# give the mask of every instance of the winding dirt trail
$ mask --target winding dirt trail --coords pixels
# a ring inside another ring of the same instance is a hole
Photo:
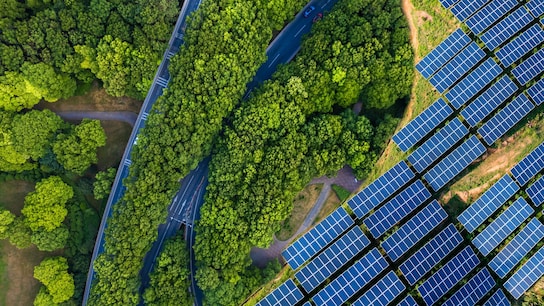
[[[409,28],[410,34],[410,41],[414,50],[415,55],[415,59],[416,63],[419,59],[418,58],[418,35],[417,30],[414,23],[413,16],[412,12],[413,14],[414,7],[410,0],[401,0],[401,7],[404,14],[407,20]]]

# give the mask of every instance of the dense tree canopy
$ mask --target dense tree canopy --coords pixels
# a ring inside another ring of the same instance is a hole
[[[96,180],[93,185],[93,192],[95,199],[102,199],[107,198],[110,193],[116,174],[116,168],[109,168],[105,171],[100,171],[95,175]]]

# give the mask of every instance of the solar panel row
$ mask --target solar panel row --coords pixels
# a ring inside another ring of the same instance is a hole
[[[403,292],[406,288],[402,282],[394,272],[390,271],[386,276],[379,281],[373,286],[363,295],[351,305],[358,306],[366,306],[370,305],[377,306],[385,306],[392,302],[395,298]]]
[[[269,294],[262,300],[256,306],[290,306],[294,305],[303,298],[303,294],[293,281],[294,280],[289,279],[286,281],[276,289]]]
[[[457,218],[467,231],[471,233],[487,219],[512,196],[519,190],[519,187],[510,176],[506,174],[483,194],[472,204],[460,214]]]
[[[485,4],[490,0],[462,0],[459,2],[451,8],[451,12],[462,22],[477,11],[478,10]]]
[[[445,306],[476,305],[478,301],[482,299],[496,284],[494,280],[489,272],[486,268],[483,268],[447,300],[443,305]]]
[[[423,175],[434,191],[437,191],[456,176],[472,162],[486,151],[486,149],[476,136],[473,136],[459,146],[451,153],[444,158],[436,165]]]
[[[525,185],[533,177],[544,168],[544,141],[535,149],[520,161],[517,165],[512,168],[511,172],[513,176],[516,180],[521,186]]]
[[[308,263],[308,264],[295,274],[295,276],[304,289],[308,293],[314,289],[350,260],[357,254],[370,244],[369,240],[358,226],[355,227],[342,236],[334,243],[315,258]]]
[[[406,296],[402,301],[399,302],[397,306],[418,306],[418,305],[414,298],[410,295]]]
[[[526,5],[527,7],[535,17],[538,17],[544,14],[544,2],[541,0],[531,0],[533,1],[529,1]]]
[[[526,255],[544,236],[544,226],[538,219],[534,218],[493,258],[488,265],[500,278],[504,278]]]
[[[529,187],[528,187],[526,191],[529,196],[534,204],[537,206],[539,206],[544,203],[544,176],[540,178],[534,183]]]
[[[542,30],[541,25],[535,24],[513,40],[500,49],[500,50],[495,53],[505,68],[508,67],[518,60],[527,53],[535,48],[544,41],[544,30]]]
[[[508,299],[504,293],[502,289],[498,289],[486,302],[483,306],[509,306],[511,305]]]
[[[446,8],[449,8],[450,7],[458,1],[460,0],[440,0],[441,4]]]
[[[504,288],[508,290],[515,299],[519,299],[530,287],[544,275],[544,246],[543,246],[514,274],[504,283]]]
[[[540,49],[539,51],[528,58],[520,64],[513,69],[512,68],[512,72],[518,81],[523,85],[527,84],[530,81],[544,71],[544,49]]]
[[[522,198],[518,198],[513,204],[471,241],[485,257],[486,256],[514,231],[519,226],[535,212],[528,203]]]
[[[362,218],[373,209],[383,202],[387,198],[393,194],[409,181],[415,177],[415,175],[404,161],[401,161],[361,191],[348,201],[348,204],[358,218]]]
[[[315,227],[301,237],[285,250],[281,254],[294,271],[315,255],[336,238],[354,224],[353,220],[345,210],[341,207],[340,207],[332,213]]]
[[[405,152],[422,139],[453,113],[453,109],[441,98],[440,98],[419,115],[411,121],[408,124],[392,137],[393,141],[398,145],[401,150]]]
[[[478,129],[478,133],[482,136],[485,142],[490,146],[522,119],[536,106],[529,100],[525,94],[521,94],[509,103],[489,120],[480,128]]]
[[[500,105],[515,92],[516,92],[518,88],[510,78],[505,75],[486,90],[471,103],[461,111],[461,114],[470,125],[472,127],[474,127],[481,121],[490,114]]]
[[[469,245],[460,252],[429,278],[420,286],[417,288],[420,294],[423,298],[426,305],[433,305],[456,284],[481,262]]]
[[[488,4],[475,14],[467,20],[465,24],[467,25],[474,34],[478,35],[514,8],[518,3],[516,0],[495,0]]]
[[[520,7],[498,23],[486,32],[480,37],[490,51],[495,49],[514,35],[530,23],[533,19],[529,12],[524,7]]]
[[[426,244],[403,263],[399,267],[404,276],[408,281],[410,285],[414,285],[418,281],[447,255],[458,246],[460,245],[463,239],[453,224],[450,224]]]
[[[446,212],[435,199],[433,201],[408,221],[403,225],[394,233],[382,242],[381,246],[392,260],[396,261],[419,241],[428,234],[443,221],[448,217]]]
[[[532,99],[535,104],[538,105],[542,104],[544,101],[544,78],[542,79],[541,79],[533,85],[527,90],[527,93]]]
[[[377,238],[385,233],[428,199],[432,195],[423,184],[421,180],[417,180],[416,182],[404,189],[397,195],[374,213],[368,217],[363,222],[370,231],[373,237]]]

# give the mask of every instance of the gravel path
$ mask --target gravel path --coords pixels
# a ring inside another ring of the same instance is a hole
[[[110,112],[98,111],[64,111],[55,113],[65,120],[80,120],[86,118],[102,120],[106,120],[121,121],[125,122],[129,124],[133,127],[137,119],[138,114],[132,112],[126,111],[114,111]]]

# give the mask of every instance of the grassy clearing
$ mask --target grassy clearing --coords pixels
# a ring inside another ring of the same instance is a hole
[[[313,222],[314,226],[316,224],[325,218],[331,213],[339,206],[341,202],[339,198],[335,192],[330,192],[328,197],[319,213]]]
[[[305,187],[296,197],[293,204],[294,207],[290,216],[283,224],[281,230],[276,233],[276,238],[279,240],[284,241],[288,239],[294,235],[306,217],[308,213],[314,205],[318,198],[324,184],[313,184]]]
[[[23,207],[24,203],[24,197],[30,192],[34,190],[35,183],[21,180],[9,180],[11,181],[1,182],[0,185],[0,203],[2,207],[9,210],[16,215],[20,215],[20,212]]]
[[[110,167],[117,167],[122,157],[129,138],[132,130],[132,128],[128,123],[116,121],[101,121],[101,124],[105,131],[107,138],[106,145],[98,149],[98,162],[97,166],[98,170],[102,171]]]

